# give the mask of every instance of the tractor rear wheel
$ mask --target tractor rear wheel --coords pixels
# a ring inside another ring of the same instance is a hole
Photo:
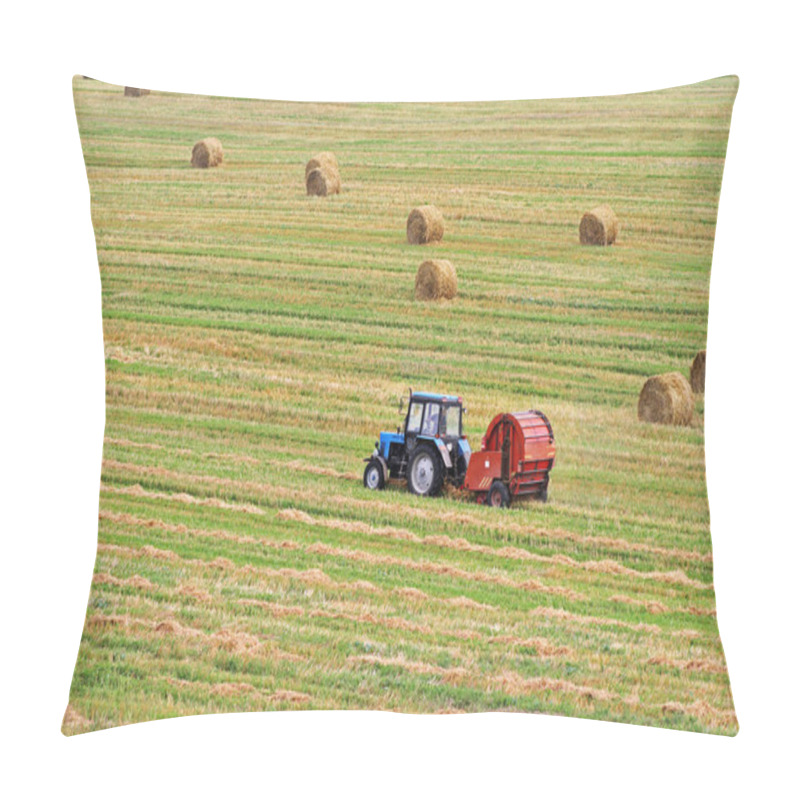
[[[508,489],[504,483],[499,480],[495,480],[491,485],[486,498],[486,504],[493,507],[508,507],[510,504],[510,494]]]
[[[420,444],[413,452],[409,461],[408,470],[408,488],[412,493],[423,496],[437,496],[441,491],[444,479],[444,466],[440,455],[430,445]]]
[[[385,480],[382,465],[377,459],[371,459],[368,463],[365,469],[363,479],[364,486],[369,489],[376,490],[380,490],[384,488],[385,484]]]

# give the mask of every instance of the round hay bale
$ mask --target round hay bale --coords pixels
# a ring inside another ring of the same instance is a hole
[[[217,138],[210,137],[197,142],[194,146],[192,152],[191,161],[192,167],[201,168],[215,167],[222,163],[223,159],[223,149],[221,143]]]
[[[149,95],[150,90],[127,86],[124,86],[124,96],[129,97],[139,97]]]
[[[305,174],[306,180],[312,170],[321,168],[328,169],[338,174],[339,170],[338,160],[333,152],[325,151],[316,155],[306,163]]]
[[[306,180],[306,184],[307,194],[324,197],[330,195],[339,193],[341,189],[341,181],[338,173],[329,168],[320,167],[311,170],[308,174]]]
[[[693,361],[690,374],[690,381],[693,392],[697,394],[703,394],[705,386],[706,356],[706,349],[698,352]]]
[[[688,381],[681,373],[673,372],[651,377],[646,381],[640,393],[638,405],[638,418],[642,421],[654,423],[677,425],[691,425],[694,409],[694,398]]]
[[[317,154],[307,162],[305,171],[307,195],[326,196],[333,194],[338,194],[341,190],[341,182],[338,161],[334,153],[327,151]]]
[[[451,299],[456,296],[457,288],[457,281],[455,268],[449,260],[428,260],[421,263],[415,281],[415,300],[428,300]]]
[[[614,243],[618,233],[618,219],[609,205],[601,205],[584,214],[580,223],[580,244],[606,246]]]
[[[444,219],[442,214],[435,205],[426,205],[412,209],[407,220],[407,239],[410,244],[425,244],[442,240],[444,231]]]

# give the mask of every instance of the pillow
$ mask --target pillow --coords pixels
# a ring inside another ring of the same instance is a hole
[[[88,178],[102,285],[107,397],[97,560],[63,731],[71,734],[178,715],[288,709],[382,709],[426,714],[518,710],[734,735],[737,724],[716,616],[704,459],[704,388],[708,290],[718,200],[737,77],[727,77],[663,91],[623,96],[533,101],[430,104],[292,103],[184,95],[111,85],[78,76],[74,96]]]

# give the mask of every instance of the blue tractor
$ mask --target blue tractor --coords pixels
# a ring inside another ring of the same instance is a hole
[[[383,489],[390,478],[407,480],[408,490],[417,495],[434,496],[439,494],[446,480],[459,488],[463,482],[471,455],[471,449],[462,430],[463,403],[459,396],[410,391],[403,430],[399,426],[396,432],[381,432],[373,454],[368,458],[363,479],[365,487],[376,490]]]

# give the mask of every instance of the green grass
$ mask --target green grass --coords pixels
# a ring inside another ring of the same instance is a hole
[[[531,102],[422,105],[297,104],[162,94],[126,99],[119,87],[75,78],[75,98],[89,179],[103,291],[107,410],[98,558],[65,729],[69,733],[183,714],[289,708],[378,708],[431,713],[506,709],[580,716],[730,734],[737,728],[715,615],[704,457],[702,396],[688,429],[644,425],[635,418],[639,388],[649,374],[687,370],[696,351],[705,347],[709,272],[734,78],[645,95]],[[360,472],[379,430],[400,424],[396,400],[409,386],[461,394],[468,405],[467,432],[474,446],[497,411],[541,407],[553,422],[558,448],[549,501],[496,512],[454,495],[422,500],[393,485],[378,496],[361,487]],[[413,301],[415,268],[431,254],[454,261],[460,290],[454,302],[426,305]],[[304,195],[303,162],[320,149],[336,151],[342,168],[343,194],[322,200]],[[580,247],[576,231],[583,210],[609,201],[623,222],[618,244],[608,249]],[[427,201],[438,205],[447,220],[444,242],[425,249],[405,243],[408,210]],[[226,163],[216,170],[192,170],[191,145],[208,134],[223,140]]]

